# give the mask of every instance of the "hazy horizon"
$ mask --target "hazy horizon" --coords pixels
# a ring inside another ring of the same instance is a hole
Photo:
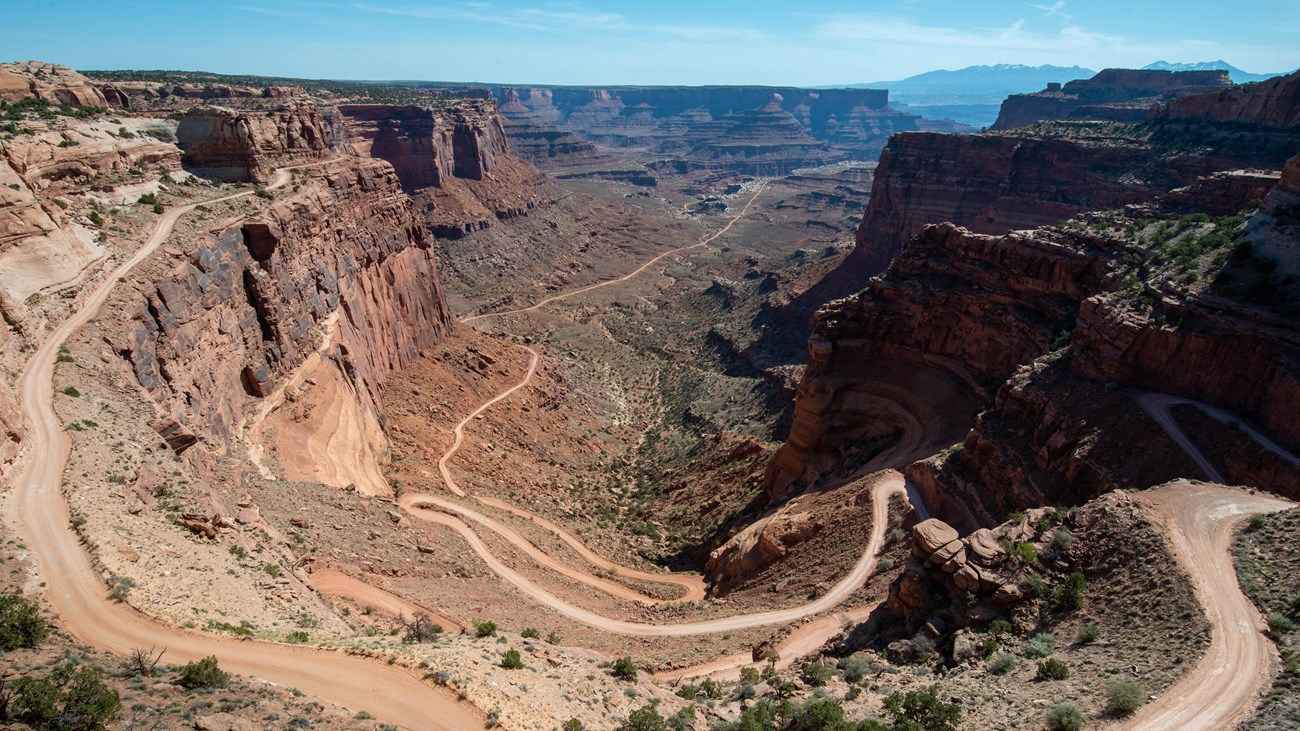
[[[56,0],[8,9],[10,21],[0,35],[7,60],[44,60],[81,69],[169,69],[308,78],[454,81],[511,84],[598,85],[684,85],[745,84],[819,86],[899,79],[926,71],[989,64],[1137,67],[1159,60],[1177,63],[1222,60],[1249,72],[1284,72],[1300,67],[1300,4],[1286,0],[1259,0],[1249,12],[1209,2],[1120,3],[1116,0],[972,3],[920,0],[874,3],[872,12],[860,12],[861,3],[827,2],[812,10],[790,10],[787,4],[738,2],[690,3],[673,0],[635,8],[600,2],[336,2],[249,0],[166,8],[142,3],[103,4],[86,0]]]

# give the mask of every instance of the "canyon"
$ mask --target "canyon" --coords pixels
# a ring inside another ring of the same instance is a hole
[[[892,110],[884,90],[805,90],[781,87],[525,88],[406,84],[377,87],[79,73],[42,63],[0,67],[0,99],[33,105],[5,136],[0,174],[0,363],[18,384],[0,389],[5,516],[33,548],[5,547],[13,588],[47,600],[69,638],[114,653],[159,636],[176,662],[218,654],[223,666],[321,697],[320,727],[373,728],[368,712],[405,727],[612,728],[643,703],[708,724],[734,724],[778,696],[814,703],[817,668],[841,668],[829,683],[853,718],[885,713],[887,693],[849,677],[864,662],[908,693],[941,683],[979,729],[1011,713],[1038,715],[1029,668],[999,675],[986,641],[1032,658],[1034,638],[1100,626],[1109,641],[1057,649],[1077,677],[1064,694],[1097,720],[1106,716],[1092,687],[1130,665],[1159,700],[1130,722],[1140,729],[1191,713],[1211,725],[1250,714],[1273,648],[1234,582],[1206,577],[1200,558],[1224,558],[1232,516],[1286,510],[1299,495],[1300,338],[1296,335],[1296,201],[1300,199],[1299,74],[1236,87],[1216,72],[1107,72],[1061,88],[1092,105],[1048,110],[1012,96],[995,131],[976,134]],[[1196,709],[1181,701],[1211,687],[1214,670],[1246,668],[1230,696]],[[411,635],[414,611],[436,614],[437,640]],[[1057,597],[1077,572],[1088,595],[1070,610]],[[1246,484],[1276,499],[1185,480]],[[715,697],[701,678],[735,684]]]

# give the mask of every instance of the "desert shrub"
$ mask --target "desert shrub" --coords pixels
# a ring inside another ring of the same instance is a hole
[[[501,662],[501,667],[508,669],[522,669],[524,666],[519,650],[511,649],[505,653]]]
[[[82,396],[78,389],[74,386],[69,385],[61,390],[62,394],[75,398]]]
[[[995,675],[1004,675],[1014,669],[1019,662],[1015,655],[1005,652],[998,652],[992,656],[988,663],[988,671]]]
[[[286,642],[294,644],[306,644],[309,640],[309,635],[306,631],[297,630],[291,632],[286,635]]]
[[[793,717],[786,727],[786,731],[819,731],[845,728],[844,712],[839,702],[829,697],[814,697],[799,706],[794,710]]]
[[[944,703],[938,696],[938,686],[932,686],[926,690],[892,694],[885,700],[885,708],[892,718],[894,731],[957,731],[962,717],[961,706],[957,703]]]
[[[475,620],[473,623],[477,637],[482,638],[495,636],[497,631],[497,626],[495,622],[488,620]]]
[[[839,668],[845,680],[850,683],[856,683],[862,680],[866,675],[874,670],[872,663],[862,656],[854,655],[842,659],[839,663]]]
[[[49,625],[41,615],[36,604],[16,594],[2,594],[0,598],[0,651],[6,652],[20,648],[34,648],[45,639],[49,631]]]
[[[1086,580],[1083,574],[1079,572],[1075,572],[1068,575],[1065,581],[1053,589],[1051,597],[1053,607],[1059,611],[1073,611],[1081,608],[1086,590]]]
[[[1296,630],[1296,624],[1287,616],[1278,612],[1271,612],[1267,618],[1267,623],[1270,630],[1275,634],[1280,635],[1290,633]]]
[[[1038,633],[1029,640],[1024,654],[1029,657],[1036,658],[1044,658],[1055,652],[1056,646],[1056,641],[1054,636],[1049,633]]]
[[[433,642],[437,640],[444,630],[442,626],[434,622],[428,614],[421,612],[417,612],[409,619],[404,615],[399,615],[398,621],[403,631],[402,641],[407,644],[415,644]]]
[[[1100,636],[1100,628],[1096,625],[1086,625],[1079,628],[1077,636],[1078,640],[1081,644],[1090,644],[1096,641]]]
[[[209,656],[201,660],[191,662],[183,666],[179,671],[178,684],[189,690],[200,688],[213,688],[225,686],[229,679],[229,674],[219,668],[218,661],[215,656]]]
[[[149,205],[155,205],[158,201],[155,193],[145,193],[138,197],[138,203]]]
[[[626,656],[616,660],[613,665],[613,672],[616,678],[627,680],[633,680],[637,677],[638,671],[637,667],[630,657]]]
[[[88,667],[73,669],[69,666],[56,670],[47,678],[22,677],[15,682],[10,705],[10,715],[34,728],[55,731],[100,731],[117,717],[121,707],[120,695],[105,685],[98,670]]]
[[[539,639],[540,635],[539,631],[534,628],[529,627],[522,630],[521,636],[526,639]]]
[[[1045,719],[1049,731],[1081,731],[1085,720],[1083,712],[1075,704],[1068,702],[1061,702],[1049,709]]]
[[[570,718],[561,725],[562,731],[583,731],[583,724],[578,718]]]
[[[632,713],[618,728],[618,731],[670,731],[669,725],[653,705],[648,705]]]
[[[825,685],[833,675],[832,670],[820,662],[806,663],[802,668],[801,673],[801,678],[809,685],[816,687],[820,687]]]
[[[740,679],[742,683],[749,684],[757,684],[761,679],[759,671],[753,667],[743,667],[740,671]],[[841,661],[841,668],[845,665]]]
[[[696,718],[695,707],[689,704],[668,718],[667,722],[670,728],[674,731],[692,731]]]
[[[1049,658],[1038,663],[1036,679],[1042,681],[1064,680],[1069,678],[1069,670],[1066,664],[1054,658]]]
[[[1015,560],[1025,565],[1030,565],[1036,562],[1038,557],[1036,548],[1033,543],[1025,542],[1018,542],[1011,545],[1008,552]]]
[[[1104,692],[1106,712],[1115,715],[1130,715],[1142,705],[1145,695],[1143,688],[1134,680],[1118,680],[1107,684]]]
[[[1022,590],[1027,597],[1032,598],[1036,598],[1044,595],[1047,591],[1046,585],[1042,578],[1036,574],[1031,573],[1022,581],[1021,586]]]

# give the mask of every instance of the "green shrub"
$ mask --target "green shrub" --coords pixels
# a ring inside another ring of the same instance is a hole
[[[145,193],[140,196],[137,202],[142,204],[151,205],[157,204],[158,201],[155,193]]]
[[[761,678],[759,671],[753,667],[743,667],[740,671],[740,679],[742,683],[752,685],[760,682]],[[842,660],[841,669],[845,666]]]
[[[297,630],[291,632],[286,635],[286,641],[293,644],[306,644],[309,640],[309,635],[306,631]]]
[[[957,703],[945,703],[939,699],[937,686],[932,686],[926,690],[892,694],[885,700],[885,708],[892,718],[895,731],[957,731],[962,717],[961,706]]]
[[[1033,543],[1026,542],[1018,542],[1011,545],[1009,552],[1012,557],[1019,562],[1025,565],[1031,565],[1037,561],[1037,550]]]
[[[633,680],[637,677],[638,671],[637,667],[630,657],[626,656],[616,660],[613,664],[613,672],[616,678],[627,680]]]
[[[1108,713],[1115,715],[1130,715],[1138,709],[1144,701],[1145,693],[1141,685],[1132,680],[1118,680],[1107,684],[1105,688],[1105,708]]]
[[[1044,595],[1047,591],[1047,586],[1041,577],[1036,574],[1031,573],[1021,582],[1021,587],[1026,596],[1030,598],[1036,598]]]
[[[78,389],[73,386],[69,385],[60,391],[65,395],[70,397],[77,398],[81,396],[81,394]]]
[[[820,687],[825,685],[833,675],[832,670],[828,667],[819,662],[808,663],[803,666],[801,672],[801,678],[809,685],[816,687]]]
[[[49,635],[49,625],[41,615],[36,604],[16,594],[0,594],[0,651],[6,652],[21,648],[35,648]]]
[[[1049,731],[1080,731],[1084,725],[1085,717],[1083,713],[1075,704],[1068,702],[1062,702],[1053,706],[1048,712],[1045,719]]]
[[[476,636],[480,638],[495,636],[497,631],[497,626],[495,622],[488,620],[475,620],[473,623],[476,632]]]
[[[1273,612],[1268,615],[1267,620],[1268,627],[1274,634],[1279,635],[1287,634],[1295,631],[1296,627],[1293,621],[1285,615],[1278,612]]]
[[[1090,644],[1096,641],[1100,636],[1100,628],[1096,625],[1086,625],[1079,628],[1078,633],[1078,641],[1082,644]]]
[[[857,683],[874,670],[873,664],[863,656],[853,655],[842,659],[839,663],[839,668],[846,682]],[[753,682],[757,682],[758,675],[755,670]]]
[[[540,635],[539,631],[535,629],[530,627],[522,630],[521,636],[526,639],[539,639]]]
[[[1014,669],[1018,663],[1018,659],[1010,653],[1004,652],[998,652],[992,656],[988,663],[988,671],[995,675],[1004,675]]]
[[[1084,575],[1078,571],[1068,575],[1067,579],[1060,585],[1054,588],[1052,592],[1052,606],[1059,611],[1074,611],[1082,607],[1087,585]]]
[[[522,669],[524,666],[521,655],[518,650],[510,649],[505,653],[501,662],[501,667],[508,669]]]
[[[583,725],[579,719],[575,718],[571,718],[562,724],[562,731],[583,731]]]
[[[653,705],[648,705],[632,713],[618,728],[618,731],[670,731],[667,721],[661,716]]]
[[[180,669],[177,682],[184,688],[191,690],[201,688],[212,688],[223,687],[229,681],[229,674],[219,668],[218,661],[215,656],[209,656],[201,660],[191,662],[185,665]]]
[[[1066,664],[1054,658],[1049,658],[1038,663],[1036,679],[1040,681],[1045,681],[1064,680],[1069,678],[1069,670]]]
[[[1029,657],[1034,658],[1044,658],[1055,652],[1056,646],[1056,641],[1054,636],[1049,633],[1038,633],[1029,640],[1024,654]]]
[[[48,679],[21,678],[16,682],[11,706],[15,717],[35,728],[57,731],[100,731],[116,718],[121,708],[120,696],[103,682],[101,672],[88,666],[73,669],[70,665],[54,671]]]

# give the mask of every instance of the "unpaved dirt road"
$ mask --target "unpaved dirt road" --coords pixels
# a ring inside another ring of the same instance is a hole
[[[689,623],[669,624],[646,624],[613,619],[570,604],[548,592],[496,558],[473,530],[459,518],[445,513],[420,507],[419,500],[412,501],[406,508],[410,515],[451,528],[464,538],[470,547],[489,568],[533,600],[570,618],[600,630],[632,636],[685,636],[725,632],[776,624],[785,624],[828,611],[847,599],[872,574],[885,531],[889,495],[904,491],[903,476],[896,472],[883,474],[873,492],[875,511],[871,533],[865,549],[852,569],[828,591],[817,599],[801,606]]]
[[[1274,647],[1263,634],[1264,626],[1258,610],[1241,591],[1229,552],[1235,526],[1249,514],[1274,512],[1295,506],[1288,501],[1242,489],[1189,481],[1171,483],[1135,496],[1160,516],[1171,537],[1174,554],[1191,577],[1213,629],[1210,648],[1197,667],[1122,727],[1131,731],[1213,731],[1230,728],[1249,714],[1259,700],[1259,690],[1269,679]]]
[[[419,679],[415,674],[378,661],[328,651],[212,636],[173,627],[108,599],[105,582],[91,564],[69,524],[68,511],[62,490],[62,475],[72,446],[53,408],[52,376],[58,349],[70,335],[94,317],[119,279],[165,242],[178,218],[195,206],[178,207],[163,215],[151,239],[104,280],[78,312],[57,328],[31,358],[19,384],[30,447],[24,471],[17,477],[8,503],[7,519],[25,537],[43,578],[51,606],[65,631],[84,644],[123,655],[139,647],[166,647],[165,662],[179,663],[216,655],[224,669],[300,689],[351,710],[365,710],[380,719],[410,729],[484,729],[485,717],[477,710]],[[289,168],[278,171],[270,188],[282,187],[289,179]],[[225,200],[251,195],[250,191],[216,200]]]

